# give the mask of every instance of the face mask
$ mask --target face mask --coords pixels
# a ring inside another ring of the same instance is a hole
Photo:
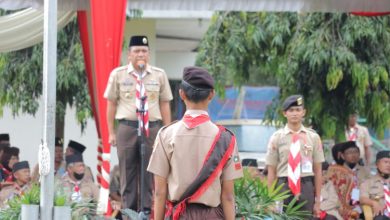
[[[78,174],[79,173],[75,173],[73,174],[76,180],[80,180],[84,177],[84,173]]]
[[[382,173],[379,169],[377,169],[378,173],[382,178],[387,179],[390,177],[390,174],[386,174]]]
[[[348,167],[351,169],[353,169],[356,165],[356,163],[349,163],[347,162]]]

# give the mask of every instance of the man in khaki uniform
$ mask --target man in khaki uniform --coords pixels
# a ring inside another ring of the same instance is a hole
[[[364,126],[360,125],[357,123],[358,115],[359,114],[355,113],[349,116],[347,127],[345,131],[346,140],[349,141],[355,141],[360,150],[360,156],[361,160],[365,165],[370,166],[371,150],[371,148],[373,144],[367,128]]]
[[[65,192],[68,196],[68,201],[76,202],[80,202],[84,200],[93,200],[97,203],[99,196],[99,189],[89,178],[85,178],[85,165],[83,161],[82,155],[78,154],[66,156],[67,172],[61,179],[61,185]]]
[[[322,171],[321,164],[324,160],[324,154],[322,148],[321,140],[319,136],[314,130],[307,128],[302,125],[302,120],[305,115],[305,111],[303,103],[303,97],[300,95],[294,95],[287,98],[284,102],[282,107],[283,111],[283,115],[287,118],[287,124],[284,128],[280,129],[273,134],[270,139],[266,159],[266,164],[268,167],[268,176],[267,176],[269,188],[276,180],[278,185],[284,183],[284,189],[289,191],[289,174],[288,170],[289,162],[289,157],[292,147],[298,147],[296,157],[300,156],[299,164],[296,167],[295,171],[300,173],[300,189],[297,187],[300,192],[295,192],[299,201],[307,201],[302,209],[313,213],[314,217],[318,217],[320,213],[320,203],[322,179]],[[294,196],[291,196],[283,202],[289,205]]]
[[[226,139],[225,132],[221,133],[219,127],[211,122],[207,112],[209,103],[214,95],[214,81],[206,70],[196,67],[185,67],[179,93],[186,106],[186,111],[183,119],[161,129],[157,136],[152,156],[147,170],[155,175],[155,195],[154,204],[155,220],[162,220],[165,214],[172,214],[172,207],[177,206],[173,211],[173,219],[207,219],[223,219],[230,220],[235,219],[234,184],[234,179],[242,177],[242,169],[238,154],[235,138],[230,139],[230,143]],[[222,149],[216,146],[228,147],[230,154],[223,154],[225,159],[213,159],[216,154],[210,153],[210,149]],[[206,161],[213,161],[217,163],[225,163],[214,167],[208,166]],[[223,145],[213,144],[221,140],[226,140]],[[203,173],[204,170],[212,171],[215,175]],[[208,182],[205,186],[201,184],[207,181],[200,176],[206,176]],[[166,211],[165,204],[167,199],[170,205]],[[219,140],[217,134],[221,135]]]
[[[14,184],[4,187],[0,192],[0,207],[4,207],[6,201],[10,199],[16,195],[21,195],[23,191],[24,191],[29,188],[30,184],[29,184],[31,179],[30,176],[30,170],[29,165],[27,161],[22,161],[14,164],[13,168]]]
[[[144,138],[146,149],[144,164],[147,165],[152,151],[152,146],[155,139],[156,135],[162,124],[165,125],[171,122],[170,105],[169,103],[173,98],[166,73],[162,69],[149,65],[149,44],[146,36],[133,36],[130,40],[128,54],[129,64],[115,69],[111,72],[104,96],[107,100],[107,120],[109,135],[109,143],[113,146],[118,146],[117,152],[121,177],[120,182],[123,208],[128,208],[134,210],[139,211],[140,207],[138,207],[139,199],[140,177],[139,173],[140,169],[140,139],[137,134],[138,128],[138,119],[136,102],[141,101],[136,97],[137,91],[141,86],[137,84],[137,77],[142,74],[142,87],[145,91],[147,106],[149,136]],[[144,196],[145,200],[145,209],[150,211],[152,194],[152,184],[153,180],[151,174],[145,173],[145,182],[146,188]],[[116,133],[114,127],[114,119],[119,121]]]
[[[63,158],[64,157],[63,146],[63,139],[58,137],[56,137],[55,140],[55,165],[54,169],[55,175],[56,178],[60,178],[64,175],[66,171],[65,162]],[[33,172],[32,173],[32,182],[38,182],[39,180],[39,165],[37,164],[34,168]]]
[[[377,174],[363,182],[360,187],[360,205],[368,205],[372,207],[373,212],[374,220],[389,220],[390,218],[388,216],[390,215],[389,211],[390,207],[386,207],[386,203],[384,189],[387,188],[388,190],[390,183],[390,151],[381,151],[377,153],[376,158]]]

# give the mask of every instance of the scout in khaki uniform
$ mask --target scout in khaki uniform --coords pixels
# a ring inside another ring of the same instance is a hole
[[[348,169],[352,171],[353,175],[353,188],[351,194],[351,200],[350,204],[353,206],[353,210],[361,214],[362,212],[361,208],[359,204],[359,188],[361,184],[364,181],[370,178],[370,173],[367,167],[359,165],[360,155],[360,151],[356,144],[356,142],[352,141],[341,143],[340,147],[341,157],[344,161],[344,166]]]
[[[211,122],[207,112],[208,106],[214,95],[214,80],[206,70],[196,67],[186,67],[183,72],[183,77],[179,93],[186,106],[187,111],[181,120],[161,129],[157,136],[152,156],[147,170],[154,174],[155,179],[154,220],[164,220],[164,213],[174,220],[181,219],[195,220],[206,219],[220,219],[231,220],[235,219],[234,184],[234,180],[243,176],[234,135],[229,131]],[[168,200],[168,208],[164,207]]]
[[[0,207],[4,207],[6,201],[12,198],[16,195],[21,195],[25,190],[29,188],[30,184],[29,184],[31,179],[30,176],[30,170],[29,165],[27,161],[23,161],[15,163],[12,170],[13,170],[14,181],[12,185],[9,185],[3,188],[0,192]]]
[[[372,207],[373,212],[374,220],[389,220],[390,212],[390,194],[389,190],[390,180],[390,151],[379,151],[376,156],[376,160],[377,174],[363,182],[360,187],[360,205],[368,205]]]
[[[322,167],[323,183],[321,190],[321,202],[320,206],[321,212],[321,218],[319,219],[326,220],[343,220],[338,210],[340,206],[340,205],[337,193],[334,187],[333,183],[326,178],[326,173],[329,166],[329,165],[326,161],[322,163]]]
[[[294,95],[287,98],[282,105],[283,113],[287,120],[287,124],[284,128],[280,129],[273,134],[270,139],[266,159],[266,164],[268,167],[268,176],[267,176],[269,188],[276,180],[278,185],[284,183],[284,189],[291,191],[292,195],[283,202],[288,205],[295,196],[300,201],[307,201],[302,209],[313,213],[314,217],[318,217],[320,213],[320,202],[322,179],[322,172],[321,164],[324,160],[324,156],[321,141],[319,136],[314,130],[307,128],[302,125],[302,120],[305,115],[305,111],[303,103],[303,97],[300,95]]]
[[[56,179],[57,178],[61,178],[65,173],[66,172],[65,167],[65,162],[63,158],[64,157],[63,150],[63,139],[58,137],[56,137],[55,140],[55,167],[54,171]],[[38,182],[39,180],[39,165],[37,164],[34,168],[34,169],[32,173],[32,181],[34,182]]]
[[[85,178],[85,167],[82,156],[79,154],[72,155],[66,156],[67,172],[61,179],[61,185],[65,192],[68,196],[68,201],[76,202],[80,202],[84,200],[91,200],[98,201],[99,195],[99,189],[89,178]]]
[[[120,182],[123,208],[127,208],[138,211],[140,210],[139,203],[140,173],[140,153],[139,151],[141,142],[138,136],[138,128],[141,127],[141,132],[145,135],[144,141],[146,148],[144,163],[146,168],[150,157],[154,140],[159,129],[171,121],[170,107],[169,103],[173,98],[166,73],[162,69],[149,65],[149,43],[146,36],[133,36],[130,40],[128,52],[128,58],[129,64],[115,69],[111,72],[104,95],[107,100],[107,120],[109,135],[109,143],[113,146],[117,146],[117,151],[119,163],[120,177]],[[145,211],[151,208],[153,182],[153,178],[151,174],[147,173],[145,168],[145,182],[146,188],[144,196],[145,207]],[[138,122],[140,114],[138,110],[142,109],[140,104],[143,99],[146,102],[144,106],[145,114],[145,118],[141,119],[143,123],[139,126]],[[114,123],[115,119],[119,121],[117,130],[115,134]]]
[[[367,128],[364,126],[360,125],[357,123],[358,115],[359,114],[355,113],[349,116],[347,127],[345,131],[346,140],[349,141],[355,141],[357,146],[360,150],[360,156],[361,162],[360,160],[361,165],[365,165],[370,166],[371,152],[371,147],[373,144]]]

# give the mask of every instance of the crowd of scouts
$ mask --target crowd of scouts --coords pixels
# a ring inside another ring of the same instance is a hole
[[[149,65],[149,42],[147,36],[134,36],[130,38],[128,50],[128,64],[114,69],[110,75],[104,96],[107,100],[107,119],[110,145],[117,148],[119,164],[112,169],[110,185],[110,199],[113,210],[130,209],[144,212],[155,220],[172,219],[222,219],[231,220],[235,219],[235,211],[234,180],[242,177],[243,173],[234,134],[225,128],[212,122],[209,117],[208,106],[215,94],[213,77],[204,69],[197,67],[186,67],[183,71],[183,76],[177,96],[184,102],[186,108],[183,117],[179,120],[171,122],[170,102],[173,98],[166,73],[162,69]],[[305,115],[304,98],[300,95],[292,95],[285,99],[281,107],[287,122],[285,126],[274,133],[269,141],[266,159],[268,184],[283,184],[283,189],[290,191],[290,197],[284,200],[284,204],[288,204],[295,199],[299,203],[305,202],[302,209],[309,213],[307,219],[356,219],[363,218],[363,205],[370,207],[374,220],[389,219],[390,211],[390,193],[389,189],[390,163],[390,151],[380,151],[375,158],[376,174],[372,175],[369,169],[372,143],[366,127],[357,124],[357,114],[352,114],[349,119],[345,133],[346,141],[332,147],[333,162],[326,163],[320,136],[312,129],[303,125]],[[69,142],[64,154],[63,141],[56,137],[55,170],[56,180],[62,188],[67,188],[68,200],[75,202],[87,199],[97,200],[99,191],[90,168],[83,163],[83,153],[85,146],[74,141]],[[39,181],[38,167],[35,166],[31,176],[28,162],[19,160],[19,149],[11,146],[8,134],[1,134],[0,139],[1,182],[0,203],[2,207],[8,199],[28,188],[31,183]],[[140,171],[140,147],[142,143],[145,148],[144,162],[146,170]],[[145,192],[141,196],[140,185],[140,172],[145,172]],[[118,218],[129,219],[126,215],[117,215]],[[141,208],[140,200],[142,196],[144,203]]]
[[[62,138],[55,138],[55,162],[54,171],[55,175],[56,191],[63,192],[68,203],[84,201],[97,201],[99,196],[99,190],[97,186],[94,182],[93,176],[90,168],[84,164],[83,157],[83,153],[86,148],[83,144],[70,140],[64,152],[64,144]],[[7,208],[7,201],[16,196],[20,196],[34,184],[39,184],[39,169],[38,164],[33,167],[25,160],[21,161],[19,158],[19,149],[11,145],[9,134],[0,134],[0,208]]]

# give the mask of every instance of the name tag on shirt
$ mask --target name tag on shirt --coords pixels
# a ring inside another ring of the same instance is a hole
[[[357,188],[353,188],[351,195],[351,199],[354,201],[359,201],[360,193],[359,189]]]
[[[301,170],[302,173],[312,173],[313,171],[313,166],[311,161],[307,159],[304,158],[302,161]]]

